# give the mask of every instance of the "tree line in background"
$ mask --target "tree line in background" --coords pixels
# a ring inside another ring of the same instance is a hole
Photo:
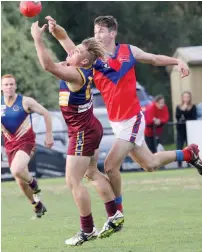
[[[57,108],[57,80],[48,73],[45,73],[41,68],[37,58],[36,53],[30,31],[30,27],[32,22],[39,20],[42,26],[45,22],[45,16],[50,15],[56,19],[58,23],[67,30],[69,35],[75,43],[81,42],[84,38],[93,36],[93,22],[94,18],[100,15],[112,15],[116,17],[119,23],[119,31],[117,39],[120,43],[128,43],[139,47],[148,52],[172,56],[175,51],[178,47],[202,45],[202,2],[129,2],[125,1],[119,2],[60,2],[56,2],[42,2],[43,6],[43,10],[39,16],[31,19],[22,16],[18,10],[19,2],[2,2],[2,74],[7,73],[13,73],[17,78],[19,86],[19,91],[26,94],[34,97],[49,108]],[[171,102],[169,77],[164,67],[155,67],[144,64],[137,64],[137,78],[140,83],[145,86],[149,94],[154,95],[161,93],[165,96],[169,106]],[[59,61],[66,59],[66,54],[57,41],[51,35],[47,33],[45,40],[49,49],[52,50],[55,59]]]

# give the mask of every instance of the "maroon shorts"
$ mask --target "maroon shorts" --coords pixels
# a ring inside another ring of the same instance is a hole
[[[103,135],[103,129],[101,124],[96,118],[92,126],[87,127],[83,130],[76,132],[69,137],[69,141],[67,154],[69,155],[80,156],[93,156],[96,149],[98,149]]]
[[[30,157],[30,159],[33,155],[35,151],[36,147],[35,141],[34,143],[25,143],[21,145],[15,149],[10,151],[8,150],[6,150],[7,155],[8,157],[9,167],[11,167],[11,165],[16,153],[17,153],[17,151],[21,150],[27,153]]]

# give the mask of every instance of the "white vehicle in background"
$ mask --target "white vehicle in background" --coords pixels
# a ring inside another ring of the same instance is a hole
[[[147,106],[152,103],[153,97],[147,94],[144,87],[139,84],[139,82],[137,82],[136,87],[137,95],[140,102],[141,108],[144,113],[145,111]],[[95,88],[92,89],[93,95],[93,104],[94,108],[106,107],[105,106],[105,105],[102,97],[100,93],[100,91]]]

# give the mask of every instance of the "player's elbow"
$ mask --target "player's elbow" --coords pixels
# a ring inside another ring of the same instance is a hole
[[[49,68],[48,63],[41,61],[40,60],[41,68],[42,66],[43,70],[48,71]]]
[[[47,65],[43,65],[42,67],[45,71],[49,71],[49,69]]]
[[[50,72],[51,72],[51,68],[50,68],[49,64],[42,64],[42,67],[45,71]]]
[[[44,70],[48,72],[51,72],[51,74],[54,70],[54,64],[50,64],[52,63],[48,61],[46,62],[41,62],[41,65]]]
[[[44,118],[45,119],[51,119],[51,116],[49,112],[46,108],[42,107],[41,111],[39,112]]]
[[[51,64],[46,64],[44,67],[44,69],[45,71],[50,73],[56,77],[60,79],[61,79],[60,74],[59,72],[58,74],[58,69],[55,64],[53,64],[49,63]]]
[[[51,116],[48,110],[46,108],[43,112],[44,119],[45,118],[50,121],[51,121]]]
[[[151,64],[155,66],[158,66],[159,64],[158,59],[158,55],[156,55],[152,54],[151,59]]]

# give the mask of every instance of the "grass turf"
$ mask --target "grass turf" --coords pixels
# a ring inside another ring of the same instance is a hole
[[[47,214],[41,219],[31,220],[32,212],[31,207],[25,197],[22,195],[14,182],[8,182],[2,183],[2,252],[64,252],[68,251],[109,252],[202,252],[202,217],[201,213],[202,205],[202,178],[197,173],[195,169],[186,169],[184,170],[165,171],[153,173],[132,173],[122,174],[123,182],[123,191],[125,222],[123,230],[104,240],[98,239],[94,241],[85,243],[80,247],[68,247],[64,244],[64,240],[69,238],[79,230],[79,216],[70,193],[66,188],[64,182],[64,178],[40,180],[40,185],[43,191],[43,198],[48,210]],[[92,199],[92,210],[96,227],[100,230],[106,219],[105,211],[103,204],[90,184],[85,182],[90,192]]]

